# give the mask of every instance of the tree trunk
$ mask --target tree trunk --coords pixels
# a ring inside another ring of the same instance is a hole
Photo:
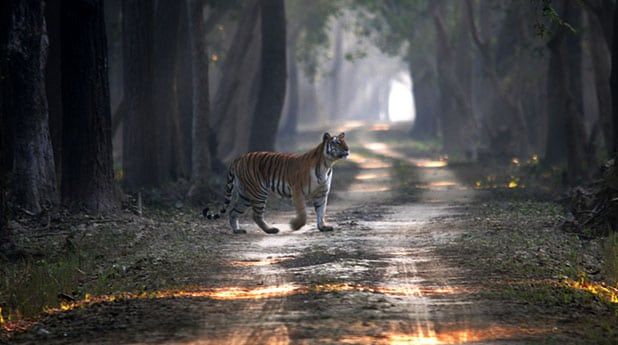
[[[187,196],[193,199],[199,198],[203,199],[208,190],[208,184],[211,171],[211,162],[209,145],[210,129],[209,122],[210,112],[209,89],[209,60],[207,50],[207,41],[204,25],[204,14],[205,4],[204,0],[191,0],[188,7],[189,11],[189,31],[191,47],[191,61],[193,81],[193,108],[192,135],[193,139],[192,160],[192,184]]]
[[[410,76],[413,84],[412,91],[415,104],[415,118],[413,126],[409,134],[414,138],[423,140],[428,139],[433,139],[437,137],[437,118],[438,114],[437,107],[437,98],[438,90],[436,89],[435,74],[432,66],[427,65],[419,68],[418,64],[414,63],[412,57],[408,57],[408,62]]]
[[[4,25],[7,31],[3,32],[2,52],[2,85],[0,98],[3,98],[3,109],[11,135],[8,141],[12,168],[11,195],[17,205],[33,213],[38,213],[45,207],[57,203],[57,194],[53,151],[50,138],[48,116],[48,107],[45,89],[45,70],[48,48],[48,42],[44,14],[44,5],[42,1],[20,1],[5,0],[2,7],[9,19]]]
[[[287,91],[288,95],[288,103],[286,119],[281,130],[283,137],[293,138],[297,134],[299,106],[299,91],[298,68],[295,53],[295,48],[296,46],[294,41],[289,43],[288,56],[289,86]]]
[[[5,115],[1,98],[0,101],[0,253],[4,252],[4,246],[11,241],[10,230],[9,232],[7,213],[8,213],[6,200],[7,190],[6,157],[5,156],[6,147],[5,140],[5,128],[6,130]],[[0,14],[0,20],[5,20],[4,16]],[[0,74],[4,69],[0,67]],[[4,10],[0,5],[0,11]]]
[[[7,86],[4,79],[0,78],[0,254],[5,251],[4,247],[8,245],[11,241],[10,231],[8,225],[7,208],[6,197],[8,192],[7,177],[7,170],[8,162],[6,157],[7,145],[7,110],[4,91]],[[11,19],[11,9],[12,3],[8,1],[2,1],[0,4],[0,75],[4,75],[9,67],[6,57],[6,46],[9,41],[9,35]]]
[[[335,120],[341,116],[340,111],[340,82],[344,58],[343,53],[343,30],[341,22],[337,22],[334,29],[335,33],[334,40],[333,63],[330,78],[330,104],[328,118],[331,120]]]
[[[475,136],[477,135],[477,127],[467,91],[457,78],[457,73],[455,69],[455,52],[450,41],[443,18],[444,8],[444,2],[437,2],[433,9],[432,14],[437,36],[437,56],[438,85],[440,90],[441,124],[443,143],[443,149],[447,154],[465,157],[466,155],[474,157],[476,148]]]
[[[257,104],[254,112],[252,129],[249,144],[249,151],[270,151],[274,150],[275,141],[285,95],[287,73],[286,66],[286,33],[284,0],[260,0],[262,46],[261,61],[261,79]]]
[[[127,104],[127,112],[123,122],[123,161],[124,183],[128,190],[136,190],[140,188],[157,186],[160,180],[157,161],[158,157],[157,146],[152,140],[157,137],[157,124],[153,119],[153,54],[153,31],[154,1],[148,0],[124,0],[123,5],[123,29],[124,99]]]
[[[589,15],[592,33],[591,31],[590,38],[590,49],[593,62],[593,67],[596,90],[597,101],[599,109],[599,122],[604,141],[607,154],[611,157],[612,151],[612,107],[610,81],[609,79],[611,74],[610,49],[607,45],[606,41],[603,36],[603,25],[596,19],[594,15]]]
[[[177,65],[177,46],[180,11],[182,1],[158,1],[154,23],[155,27],[153,64],[154,86],[153,102],[154,106],[154,121],[156,125],[157,134],[154,141],[158,155],[157,160],[159,183],[172,181],[178,176],[177,169],[180,165],[177,159],[181,158],[179,143],[179,132],[177,114],[177,96],[174,81]]]
[[[572,185],[582,178],[586,178],[588,173],[587,165],[584,156],[584,146],[587,141],[583,128],[582,116],[581,69],[581,44],[579,35],[569,32],[563,27],[559,27],[554,37],[548,44],[551,53],[550,62],[550,80],[549,89],[550,101],[550,112],[548,140],[548,151],[545,159],[549,163],[561,162],[566,158],[567,164],[567,182]],[[564,16],[568,22],[578,28],[581,17],[576,6],[565,2],[564,11]],[[561,157],[558,153],[566,155]]]
[[[46,71],[46,90],[49,112],[49,123],[51,139],[54,155],[55,171],[57,178],[57,188],[60,190],[62,171],[62,106],[61,71],[61,30],[60,26],[61,6],[61,0],[48,0],[45,7],[46,17],[46,23],[49,39],[49,50]]]
[[[112,155],[110,102],[107,63],[107,44],[102,1],[63,0],[61,13],[62,55],[63,134],[62,202],[72,208],[81,209],[96,213],[114,210],[118,205],[115,192]]]
[[[489,109],[491,114],[484,120],[489,133],[490,144],[495,152],[502,156],[510,157],[515,156],[526,156],[528,151],[528,130],[518,90],[522,85],[516,83],[518,72],[517,68],[518,64],[508,60],[513,67],[500,71],[497,65],[500,60],[506,61],[513,55],[521,59],[512,49],[513,45],[518,44],[518,28],[516,23],[522,19],[516,2],[512,2],[507,15],[504,20],[504,24],[498,36],[496,54],[499,58],[492,57],[492,45],[490,40],[482,37],[476,26],[474,16],[474,6],[471,0],[466,0],[466,7],[468,26],[473,41],[481,58],[480,62],[484,73],[490,83],[492,89],[490,92],[495,93],[497,97],[488,97],[492,99]],[[509,56],[504,56],[503,51],[508,46]],[[503,61],[503,65],[510,64]],[[508,86],[515,83],[515,87]]]
[[[566,155],[566,134],[565,123],[563,117],[566,111],[565,104],[560,83],[562,78],[560,75],[562,68],[560,64],[559,47],[562,43],[564,32],[559,30],[552,39],[548,42],[548,46],[550,53],[548,76],[548,127],[546,149],[544,160],[547,164],[552,165],[564,162]]]
[[[245,2],[238,22],[238,26],[231,45],[227,52],[221,68],[222,78],[215,94],[213,108],[213,127],[215,135],[217,157],[224,161],[232,159],[239,154],[247,151],[253,115],[256,103],[258,88],[260,81],[260,59],[261,41],[259,37],[259,5],[257,0],[253,0]]]
[[[612,100],[612,121],[613,125],[612,134],[613,139],[612,143],[614,155],[618,154],[618,23],[618,6],[615,6],[613,14],[614,20],[611,49],[611,65],[612,67],[610,80]]]
[[[193,80],[192,67],[191,36],[189,26],[189,22],[191,13],[188,8],[188,1],[181,1],[179,36],[177,47],[178,51],[178,58],[177,69],[175,79],[178,101],[178,106],[177,111],[179,124],[181,151],[182,158],[178,160],[181,165],[178,170],[179,177],[191,179],[192,165],[192,132],[193,110],[192,106],[193,102]],[[209,57],[202,55],[206,59]]]

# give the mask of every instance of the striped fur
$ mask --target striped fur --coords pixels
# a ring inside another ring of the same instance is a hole
[[[291,222],[292,229],[297,230],[306,224],[306,214],[305,205],[307,201],[311,202],[316,211],[318,228],[322,231],[328,231],[333,229],[324,223],[324,214],[332,177],[332,166],[334,162],[348,156],[349,150],[344,138],[344,132],[335,137],[325,132],[322,142],[313,149],[303,154],[294,154],[274,152],[253,152],[245,154],[235,159],[230,166],[225,187],[225,199],[224,204],[219,213],[211,213],[207,207],[203,212],[204,216],[209,219],[218,219],[221,215],[229,212],[229,219],[230,225],[235,233],[245,233],[238,225],[238,218],[251,206],[253,213],[253,219],[262,230],[270,234],[277,233],[278,229],[271,227],[263,221],[263,216],[267,199],[270,193],[275,193],[282,197],[292,198],[298,215]]]

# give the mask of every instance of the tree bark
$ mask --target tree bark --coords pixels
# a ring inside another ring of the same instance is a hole
[[[467,92],[458,79],[455,64],[454,50],[447,32],[443,17],[444,9],[444,2],[435,2],[432,14],[433,20],[437,35],[437,57],[438,85],[440,90],[441,124],[443,143],[443,149],[447,154],[463,156],[468,155],[474,156],[476,148],[475,136],[477,135],[477,126]]]
[[[1,46],[2,82],[1,95],[7,127],[10,128],[11,135],[8,139],[11,167],[11,195],[17,205],[33,213],[38,213],[44,208],[57,202],[57,195],[54,160],[49,131],[48,105],[45,89],[45,68],[47,60],[48,42],[44,14],[44,5],[42,1],[16,1],[8,0],[3,2],[3,10],[9,22],[4,23],[6,31],[2,33],[4,38]]]
[[[5,79],[0,78],[0,253],[4,252],[4,247],[8,245],[11,241],[10,230],[8,226],[8,222],[6,197],[8,192],[7,170],[8,162],[6,157],[7,145],[7,129],[8,125],[7,118],[7,110],[5,98]],[[6,46],[8,42],[11,19],[11,9],[12,3],[8,1],[4,1],[0,3],[0,75],[5,75],[5,71],[9,68],[8,61],[6,58]]]
[[[216,133],[216,138],[213,138],[216,143],[217,158],[226,161],[234,158],[239,154],[247,151],[249,144],[249,138],[261,75],[260,70],[260,58],[261,44],[259,26],[259,5],[257,0],[252,0],[245,2],[232,43],[226,54],[221,70],[222,78],[216,91],[213,104],[213,134]]]
[[[599,123],[605,144],[605,150],[610,157],[613,153],[612,132],[612,103],[610,82],[611,70],[611,33],[613,4],[611,0],[585,1],[590,27],[590,50],[593,63],[594,78],[596,89],[597,103],[599,107]]]
[[[98,213],[110,211],[118,206],[115,191],[112,156],[110,103],[107,62],[107,45],[102,0],[87,1],[83,0],[63,0],[61,13],[62,53],[63,138],[62,200],[65,205],[75,209],[83,209],[89,212]]]
[[[332,121],[340,117],[340,89],[342,68],[344,60],[343,51],[343,33],[342,24],[338,21],[336,21],[334,30],[335,32],[334,37],[333,64],[330,75],[330,104],[328,118]]]
[[[284,0],[260,0],[262,46],[261,61],[261,79],[257,104],[254,114],[249,146],[249,151],[270,151],[274,150],[275,141],[285,95],[287,73],[286,52],[286,30]]]
[[[289,82],[289,86],[287,90],[288,98],[288,102],[287,113],[284,124],[281,130],[282,135],[289,138],[293,138],[297,134],[299,106],[299,91],[298,68],[295,53],[295,47],[296,49],[295,41],[290,41],[288,48],[288,60]]]
[[[210,115],[209,84],[209,60],[207,50],[207,41],[204,23],[205,0],[191,0],[188,7],[189,11],[189,31],[191,47],[191,56],[193,95],[193,105],[192,136],[193,137],[191,187],[187,195],[192,199],[203,198],[208,190],[209,180],[211,169],[211,163],[209,143],[210,131],[209,119]]]
[[[178,161],[181,157],[179,145],[179,128],[177,116],[177,96],[174,81],[177,65],[177,47],[180,11],[182,1],[158,1],[155,16],[154,53],[153,58],[154,92],[153,96],[154,106],[154,121],[156,125],[157,134],[154,138],[157,149],[157,160],[159,183],[163,183],[175,180],[178,175],[177,168],[182,165]]]
[[[437,119],[438,113],[437,109],[438,93],[436,82],[436,74],[431,65],[427,63],[420,66],[414,62],[412,57],[409,54],[408,61],[408,66],[410,75],[413,85],[412,89],[415,105],[415,118],[413,126],[409,134],[414,138],[423,140],[428,139],[433,139],[437,137]]]
[[[618,154],[618,6],[614,6],[613,19],[614,24],[613,29],[611,49],[611,66],[612,66],[610,79],[612,100],[612,121],[613,125],[612,130],[612,136],[613,138],[612,143],[614,155]]]
[[[481,57],[481,64],[484,72],[497,96],[490,108],[492,114],[499,114],[499,118],[493,121],[502,123],[501,127],[490,131],[494,136],[490,138],[493,149],[502,155],[511,156],[526,156],[528,151],[528,130],[518,92],[512,87],[508,87],[509,84],[515,84],[516,88],[522,85],[508,81],[516,80],[516,76],[509,74],[518,72],[510,70],[501,75],[497,67],[497,59],[492,57],[490,40],[482,37],[476,27],[474,16],[473,4],[471,0],[465,2],[467,15],[468,27],[473,41]],[[515,23],[520,20],[516,2],[509,9],[508,16],[496,43],[499,47],[505,46],[508,42],[517,44],[516,27]],[[510,133],[506,136],[511,139],[507,141],[502,133]],[[493,127],[490,123],[492,119],[486,119],[487,125]],[[510,48],[509,52],[512,56],[513,52]]]
[[[10,230],[8,226],[8,212],[6,200],[7,190],[7,183],[6,162],[5,153],[6,149],[5,138],[6,136],[5,131],[6,127],[5,118],[5,114],[3,110],[2,99],[0,99],[0,253],[2,252],[4,247],[11,241]],[[0,14],[0,20],[5,20],[4,16]],[[0,74],[4,69],[0,67]],[[4,10],[3,9],[0,4],[0,11]]]
[[[181,7],[177,49],[178,49],[178,60],[175,78],[177,97],[177,109],[180,137],[180,149],[181,159],[178,159],[179,164],[183,164],[177,170],[179,177],[190,179],[192,171],[192,154],[193,146],[192,142],[193,102],[193,77],[192,68],[191,35],[189,25],[190,18],[189,1],[181,1]],[[205,54],[204,58],[208,58]]]
[[[46,17],[46,23],[49,39],[49,51],[46,69],[46,90],[49,112],[49,123],[51,139],[54,155],[55,171],[57,178],[57,188],[60,190],[62,171],[62,120],[61,63],[61,30],[60,26],[61,6],[61,0],[48,0],[45,7]]]
[[[583,150],[587,141],[583,128],[581,105],[581,46],[580,37],[567,31],[562,25],[548,44],[550,51],[550,83],[548,83],[550,99],[549,129],[547,151],[545,159],[549,164],[560,162],[566,158],[567,166],[567,183],[574,185],[579,179],[588,177],[587,165]],[[580,24],[577,6],[565,2],[564,15],[567,21],[576,27]]]
[[[153,59],[154,28],[153,24],[154,10],[154,1],[148,0],[124,0],[123,5],[123,36],[124,90],[124,98],[127,103],[127,112],[123,122],[123,167],[125,187],[129,190],[136,190],[141,188],[158,186],[160,180],[157,162],[158,157],[157,146],[152,139],[157,137],[157,124],[153,119]]]

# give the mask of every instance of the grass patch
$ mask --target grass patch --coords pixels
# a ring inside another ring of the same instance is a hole
[[[5,265],[0,269],[0,273],[3,278],[0,282],[0,307],[4,321],[12,321],[32,317],[49,308],[56,308],[60,306],[61,301],[59,294],[73,295],[85,276],[84,272],[85,266],[84,259],[78,254],[63,254],[50,261],[43,259],[38,260],[30,259],[14,264]]]
[[[603,269],[609,283],[615,286],[618,286],[618,232],[611,232],[603,244]]]

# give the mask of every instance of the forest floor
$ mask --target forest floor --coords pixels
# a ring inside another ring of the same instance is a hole
[[[616,290],[599,283],[605,281],[601,240],[582,238],[559,229],[563,210],[542,188],[525,187],[525,180],[510,168],[498,172],[492,167],[444,162],[428,147],[406,140],[405,131],[378,124],[346,129],[352,153],[350,159],[335,166],[332,192],[326,215],[336,231],[325,233],[317,231],[314,220],[297,232],[285,225],[294,215],[288,201],[273,199],[265,217],[283,231],[276,235],[266,235],[246,218],[247,235],[232,235],[225,220],[209,222],[201,218],[199,210],[176,203],[166,208],[146,207],[142,217],[127,209],[112,218],[76,216],[69,220],[52,216],[38,221],[40,227],[57,235],[25,241],[30,229],[19,219],[12,222],[22,248],[56,253],[54,257],[39,256],[24,262],[6,264],[0,288],[5,315],[0,342],[27,344],[385,344],[618,344],[618,318]],[[36,303],[58,306],[32,318],[36,289],[56,288]],[[301,147],[306,147],[321,134],[317,132],[300,136]],[[12,303],[22,309],[8,320],[6,310]]]

